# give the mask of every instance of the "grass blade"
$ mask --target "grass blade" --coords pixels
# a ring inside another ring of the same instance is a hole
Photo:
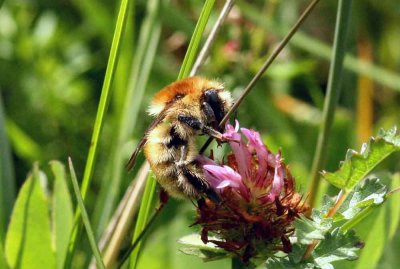
[[[113,38],[108,62],[104,81],[97,113],[95,123],[86,164],[84,173],[83,182],[81,188],[81,194],[83,199],[85,199],[93,172],[94,162],[95,162],[99,139],[102,127],[103,127],[105,114],[109,103],[110,90],[114,77],[120,49],[121,37],[125,27],[128,12],[129,0],[122,0],[120,6],[119,12]],[[72,258],[77,244],[80,227],[79,221],[80,213],[79,208],[76,209],[74,221],[74,229],[70,240],[69,253],[68,251],[66,266],[70,267]]]
[[[182,79],[188,76],[195,60],[202,36],[210,15],[215,2],[215,0],[207,0],[204,5],[197,23],[191,38],[187,52],[186,52],[184,60],[178,76],[178,80]]]
[[[91,247],[99,268],[104,269],[105,269],[105,267],[99,250],[92,230],[88,215],[85,208],[84,204],[83,199],[80,192],[78,182],[76,177],[75,170],[74,170],[71,158],[69,158],[69,166],[71,175],[71,179],[74,191],[80,211],[82,216],[82,220],[84,225],[85,226],[89,241]]]
[[[309,192],[310,194],[308,200],[311,207],[314,206],[316,195],[320,180],[319,172],[323,166],[324,161],[324,157],[328,155],[326,151],[328,146],[329,136],[334,117],[337,102],[340,94],[341,86],[341,79],[344,59],[346,52],[346,42],[347,32],[349,27],[351,14],[351,0],[339,0],[338,5],[333,50],[328,81],[327,91],[325,99],[323,114],[323,120],[321,125],[315,154],[311,171],[311,182],[309,188]]]
[[[122,178],[122,174],[125,168],[125,159],[126,151],[124,151],[124,147],[134,129],[139,113],[140,104],[142,103],[145,90],[153,62],[157,49],[161,32],[160,15],[159,17],[161,1],[159,0],[148,1],[147,10],[147,15],[141,27],[137,49],[132,66],[132,73],[127,92],[125,93],[123,108],[116,127],[118,131],[115,141],[112,143],[115,145],[109,165],[112,177],[108,177],[103,180],[104,199],[99,203],[96,209],[101,212],[99,218],[97,230],[101,233],[110,217],[111,214],[115,207],[116,200],[120,191],[120,187]]]

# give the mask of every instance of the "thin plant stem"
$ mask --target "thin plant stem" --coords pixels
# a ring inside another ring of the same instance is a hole
[[[124,209],[113,230],[113,233],[111,237],[105,252],[104,253],[104,261],[107,266],[110,266],[117,256],[119,250],[124,238],[125,237],[134,218],[134,215],[136,211],[135,208],[137,208],[139,203],[138,203],[140,196],[144,189],[149,169],[149,165],[148,162],[145,162],[140,169],[136,179],[131,182],[137,182],[129,194],[126,202],[124,205]]]
[[[122,0],[120,6],[115,29],[110,51],[105,77],[101,93],[100,100],[96,117],[88,155],[85,168],[81,190],[82,199],[85,199],[90,182],[91,181],[94,168],[94,164],[97,154],[98,144],[101,131],[104,124],[104,120],[110,98],[111,87],[114,77],[120,50],[121,38],[126,24],[128,9],[130,1],[128,0]],[[72,260],[77,244],[81,228],[80,219],[80,209],[78,207],[75,213],[74,222],[74,227],[70,239],[68,251],[66,259],[65,268],[70,268]]]
[[[341,79],[342,75],[344,58],[346,53],[346,39],[351,17],[351,0],[340,0],[338,3],[338,7],[335,30],[332,58],[329,75],[328,83],[323,112],[323,120],[321,124],[318,140],[311,171],[311,182],[309,188],[308,202],[311,208],[315,205],[317,195],[317,191],[320,183],[320,176],[319,171],[323,168],[327,153],[327,149],[331,127],[333,122],[336,107],[341,89]]]
[[[366,61],[348,53],[345,58],[344,62],[344,66],[348,71],[352,71],[358,75],[362,75],[371,78],[377,83],[396,91],[400,91],[400,74],[371,62]],[[330,61],[332,53],[332,47],[326,43],[301,31],[298,31],[291,41],[292,46],[319,58]],[[252,5],[244,1],[239,1],[238,4],[243,15],[250,21],[279,36],[284,36],[289,28],[285,23],[285,21],[277,22],[273,20],[269,20],[260,14],[259,10]]]
[[[155,192],[154,191],[157,183],[152,173],[149,173],[146,184],[143,196],[146,199],[142,199],[142,203],[141,203],[139,211],[137,220],[135,224],[135,228],[132,240],[133,246],[137,240],[137,248],[133,248],[132,256],[130,258],[130,268],[136,268],[140,249],[141,241],[139,237],[143,230],[148,229],[151,225],[150,223],[148,226],[148,219],[152,208],[154,197]]]
[[[189,76],[193,76],[198,73],[198,71],[200,67],[205,61],[209,54],[209,52],[218,34],[221,27],[228,15],[234,4],[235,0],[227,0],[224,5],[220,14],[209,35],[206,40],[196,60],[192,68]]]
[[[141,240],[144,236],[148,230],[152,225],[158,216],[161,212],[165,204],[161,203],[159,207],[151,217],[144,228],[140,232],[135,239],[133,243],[124,255],[121,260],[118,266],[117,267],[118,269],[121,268],[129,257],[131,252],[136,248],[141,241]]]
[[[85,208],[83,198],[81,195],[79,188],[78,182],[76,177],[75,170],[74,170],[71,158],[68,159],[70,171],[72,184],[77,201],[81,212],[83,224],[84,224],[87,234],[92,251],[97,263],[97,266],[102,269],[106,268],[102,259],[100,251],[97,245],[96,241],[90,222],[89,217]]]
[[[289,32],[285,37],[278,45],[267,59],[259,70],[243,91],[235,103],[220,122],[219,127],[223,127],[230,117],[237,109],[240,105],[244,99],[250,92],[258,81],[268,68],[294,35],[305,20],[319,1],[320,0],[313,0],[303,13],[301,15],[293,27],[291,28]],[[200,154],[204,153],[204,152],[212,141],[214,139],[209,138],[200,150]]]

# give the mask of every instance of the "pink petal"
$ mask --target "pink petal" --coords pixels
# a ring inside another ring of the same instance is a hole
[[[231,140],[229,143],[231,147],[238,165],[238,169],[241,176],[245,178],[249,177],[251,169],[251,163],[252,157],[250,152],[242,139],[241,135],[238,132],[239,126],[237,120],[235,129],[231,124],[226,124],[226,130],[224,135]]]
[[[217,163],[213,160],[204,156],[205,155],[198,155],[196,158],[196,160],[199,164],[203,166],[204,165],[217,165]]]
[[[214,189],[222,189],[229,186],[236,189],[243,194],[245,194],[247,189],[243,184],[241,175],[228,166],[206,165],[204,165],[205,172],[206,178]]]
[[[276,159],[274,178],[272,183],[272,187],[270,192],[268,195],[268,197],[270,200],[271,201],[275,200],[276,197],[279,196],[280,193],[284,184],[284,173],[283,168],[281,165],[281,157],[280,159],[281,154],[279,152],[276,156],[275,161]]]
[[[269,153],[263,142],[259,133],[253,130],[245,128],[241,128],[241,132],[245,135],[248,140],[248,147],[251,152],[255,151],[257,156],[259,167],[258,166],[257,176],[254,180],[264,177],[267,170],[268,164],[268,160],[272,154],[269,154]]]

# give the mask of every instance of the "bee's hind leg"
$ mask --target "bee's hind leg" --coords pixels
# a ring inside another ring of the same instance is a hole
[[[187,161],[187,157],[188,149],[186,145],[182,145],[180,149],[181,151],[181,155],[179,161],[175,164],[179,172],[187,181],[193,188],[197,193],[202,194],[206,196],[215,203],[219,203],[220,199],[217,193],[211,188],[209,184],[204,177],[203,171],[202,170],[195,161]]]

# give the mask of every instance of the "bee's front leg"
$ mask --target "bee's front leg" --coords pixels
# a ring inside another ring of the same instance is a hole
[[[226,140],[222,134],[218,131],[209,126],[206,125],[198,119],[192,116],[188,116],[182,114],[178,116],[178,120],[183,123],[196,130],[199,130],[208,135],[220,141],[224,141],[225,142]]]

